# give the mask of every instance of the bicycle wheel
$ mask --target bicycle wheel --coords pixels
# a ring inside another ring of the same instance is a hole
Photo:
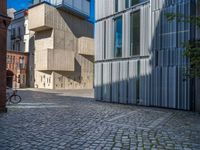
[[[10,102],[14,104],[20,103],[21,101],[21,97],[18,95],[14,95],[10,97]]]

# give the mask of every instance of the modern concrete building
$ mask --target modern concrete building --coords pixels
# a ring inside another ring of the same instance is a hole
[[[166,13],[170,12],[182,14],[186,16],[195,15],[196,5],[196,0],[110,0],[96,0],[96,12],[95,43],[96,47],[95,54],[95,96],[97,100],[116,103],[132,104],[180,109],[189,110],[194,110],[195,106],[194,95],[194,84],[192,80],[185,80],[184,72],[186,72],[186,68],[189,64],[189,60],[183,56],[184,49],[183,47],[183,43],[195,38],[195,28],[192,24],[185,22],[180,22],[176,20],[169,22],[166,17]]]
[[[29,29],[35,32],[35,87],[39,88],[56,89],[89,89],[93,88],[93,69],[94,53],[93,30],[93,24],[87,21],[90,15],[90,1],[86,0],[73,1],[71,0],[56,0],[51,1],[43,2],[34,1],[34,5],[29,9]]]
[[[14,61],[8,61],[9,63],[6,68],[13,72],[15,77],[12,79],[19,78],[18,80],[13,80],[13,87],[17,85],[17,88],[22,87],[34,87],[34,59],[33,61],[34,55],[34,46],[33,48],[34,36],[33,38],[34,32],[30,31],[29,32],[28,25],[29,25],[28,20],[28,11],[24,9],[16,12],[14,12],[14,17],[11,22],[8,28],[7,37],[7,47],[8,53],[7,57],[10,58],[7,60],[12,60],[15,58],[10,59],[11,56],[15,56],[16,55],[15,59],[16,61],[15,62],[19,62],[17,61],[23,62],[22,60],[26,60],[27,54],[28,56],[28,61],[26,65],[22,65],[24,66],[23,68],[17,67],[13,70],[15,68],[9,68],[11,62],[13,62]],[[22,70],[20,69],[27,70],[26,74],[20,74],[21,71],[16,71],[18,70]],[[22,56],[18,58],[21,59],[17,60],[18,56]],[[6,80],[10,81],[10,78]],[[9,9],[9,12],[11,10],[13,9]],[[12,13],[9,13],[11,15],[12,17]],[[15,65],[12,66],[16,66],[16,63]]]
[[[6,51],[7,31],[8,26],[10,22],[10,18],[7,15],[7,1],[5,0],[1,0],[0,3],[0,112],[6,112],[7,108],[6,110]]]

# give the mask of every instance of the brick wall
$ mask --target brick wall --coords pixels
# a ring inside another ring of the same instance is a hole
[[[6,6],[6,0],[0,0],[0,13],[5,14],[6,14],[6,9],[7,11]]]
[[[5,89],[6,85],[6,31],[0,28],[0,112],[3,111],[5,111],[5,103],[6,95],[5,97],[6,87]]]
[[[24,88],[28,86],[26,81],[28,76],[28,55],[29,55],[28,53],[13,51],[7,51],[7,70],[11,71],[14,74],[13,79],[13,88]],[[20,64],[20,61],[23,57],[23,64],[24,65]]]
[[[6,78],[6,54],[7,32],[7,28],[9,24],[10,20],[11,19],[5,16],[7,16],[6,11],[6,0],[1,0],[0,3],[0,35],[0,112],[5,112],[6,110]]]

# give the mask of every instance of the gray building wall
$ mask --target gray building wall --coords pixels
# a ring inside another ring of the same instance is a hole
[[[167,1],[169,0],[147,0],[126,9],[125,6],[125,1],[118,1],[118,12],[115,14],[115,0],[96,0],[96,17],[97,21],[95,29],[96,36],[95,39],[96,50],[95,59],[95,96],[97,100],[111,102],[129,104],[136,104],[148,106],[154,106],[190,110],[191,101],[190,96],[190,81],[185,79],[184,72],[186,72],[186,68],[189,64],[189,62],[183,55],[184,50],[183,43],[195,37],[193,27],[188,23],[175,20],[171,22],[168,21],[165,14],[169,12],[179,13],[188,16],[192,15],[195,8],[195,1],[191,0]],[[140,10],[140,54],[136,56],[130,56],[130,15],[134,12]],[[114,41],[114,19],[122,15],[122,57],[115,59],[113,51],[115,42]]]

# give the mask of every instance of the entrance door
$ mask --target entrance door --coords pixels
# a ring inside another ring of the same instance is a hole
[[[14,73],[12,71],[8,70],[7,71],[7,86],[11,88],[13,87],[13,79]]]

